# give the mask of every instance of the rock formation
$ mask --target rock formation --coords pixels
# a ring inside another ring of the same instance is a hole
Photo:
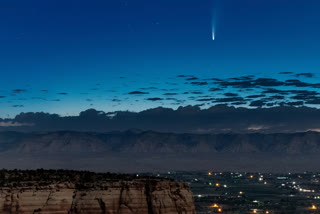
[[[27,185],[15,187],[0,187],[0,213],[22,214],[27,213],[58,214],[67,213],[71,214],[76,213],[96,214],[100,213],[109,214],[195,214],[195,210],[192,195],[187,184],[168,180],[146,179],[137,179],[130,181],[118,181],[114,182],[110,181],[103,182],[96,186],[85,185],[81,187],[69,182],[52,184],[42,186],[34,184],[30,186]]]

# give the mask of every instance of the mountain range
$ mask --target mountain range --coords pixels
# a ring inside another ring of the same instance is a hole
[[[104,170],[119,171],[128,170],[135,171],[146,171],[178,169],[185,170],[217,168],[215,169],[230,169],[234,167],[245,170],[267,170],[271,171],[280,169],[282,164],[289,169],[299,169],[306,168],[315,169],[320,167],[316,165],[320,150],[320,133],[316,132],[267,134],[258,133],[244,134],[233,133],[211,134],[164,133],[152,131],[143,131],[134,129],[122,132],[112,132],[104,133],[67,131],[30,133],[14,132],[0,132],[0,167],[10,168],[37,168],[41,167],[50,168],[94,169],[98,171]],[[275,160],[278,164],[274,164]]]

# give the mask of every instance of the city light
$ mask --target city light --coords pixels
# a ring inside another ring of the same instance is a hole
[[[313,206],[309,209],[316,210],[317,210],[317,207],[315,205],[311,205]]]
[[[211,207],[215,208],[219,207],[218,204],[214,203]]]

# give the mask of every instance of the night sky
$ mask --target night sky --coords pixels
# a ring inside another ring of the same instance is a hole
[[[0,117],[12,117],[21,112],[36,112],[41,111],[66,115],[76,115],[81,111],[91,108],[107,111],[125,110],[138,111],[160,106],[176,108],[187,105],[198,105],[204,108],[221,103],[238,106],[251,107],[270,107],[285,102],[289,103],[303,101],[296,106],[307,105],[317,107],[320,103],[320,60],[320,2],[316,0],[191,0],[144,0],[70,1],[66,0],[46,1],[12,1],[0,2]],[[270,100],[262,100],[257,97],[242,98],[262,94]],[[234,100],[222,100],[231,96]],[[214,28],[215,40],[211,39]],[[270,93],[272,89],[281,90],[276,92]],[[282,96],[277,99],[269,96]],[[237,77],[241,79],[228,79]]]

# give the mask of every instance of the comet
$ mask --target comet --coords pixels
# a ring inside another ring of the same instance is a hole
[[[212,40],[214,41],[215,39],[215,20],[212,20],[211,31]]]
[[[211,33],[212,41],[216,40],[215,39],[215,31],[217,26],[218,12],[218,3],[220,2],[219,0],[215,0],[214,2],[213,0],[214,4],[212,8],[211,19]]]

